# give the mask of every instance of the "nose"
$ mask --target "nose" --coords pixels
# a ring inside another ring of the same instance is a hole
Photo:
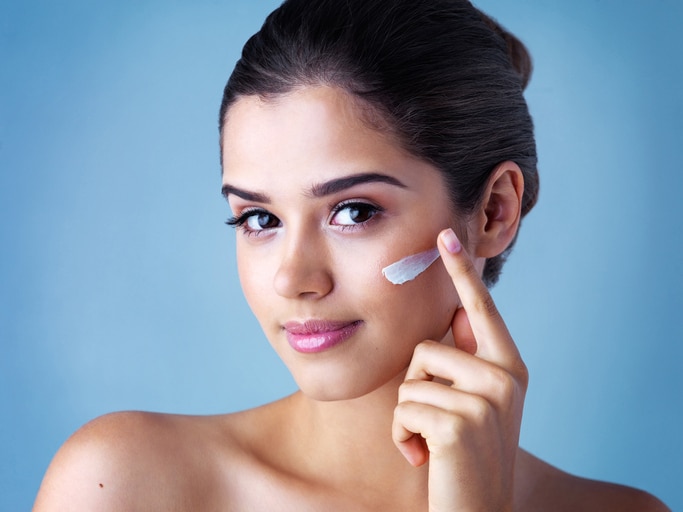
[[[329,265],[329,253],[323,242],[310,236],[288,241],[282,248],[283,252],[278,269],[274,277],[274,287],[276,292],[283,297],[292,298],[318,299],[327,295],[332,291],[334,283]]]

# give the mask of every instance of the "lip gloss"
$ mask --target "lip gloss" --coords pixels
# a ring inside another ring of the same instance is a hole
[[[303,353],[315,353],[324,351],[342,343],[353,336],[362,323],[361,321],[343,322],[336,322],[320,320],[310,320],[303,323],[295,322],[289,322],[283,325],[286,335],[287,341],[294,350]]]

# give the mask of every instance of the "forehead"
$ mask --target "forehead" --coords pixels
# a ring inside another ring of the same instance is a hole
[[[229,109],[224,127],[222,145],[223,185],[259,193],[269,197],[295,197],[318,184],[357,174],[377,173],[389,176],[404,184],[407,189],[418,195],[425,194],[437,201],[446,194],[446,187],[441,174],[431,164],[405,151],[391,134],[367,123],[364,108],[345,92],[335,88],[322,86],[301,88],[288,94],[266,99],[250,96],[240,98]]]
[[[337,87],[322,85],[297,87],[286,93],[267,96],[253,95],[239,96],[227,110],[224,131],[231,126],[244,123],[244,116],[265,116],[273,113],[280,121],[287,123],[295,119],[305,119],[312,123],[324,123],[333,122],[337,124],[348,123],[354,125],[364,121],[368,128],[373,128],[377,131],[387,131],[388,123],[379,122],[380,117],[367,102]]]

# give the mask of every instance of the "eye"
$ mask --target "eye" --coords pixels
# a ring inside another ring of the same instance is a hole
[[[366,203],[354,201],[340,204],[334,208],[331,224],[343,226],[352,226],[365,223],[367,222],[378,213],[382,211],[382,209],[374,205]]]
[[[278,227],[279,223],[279,219],[271,214],[265,211],[261,211],[250,215],[245,219],[245,223],[249,230],[257,231],[271,228]]]
[[[227,224],[241,229],[248,234],[258,234],[263,231],[279,227],[281,224],[279,219],[266,210],[258,209],[252,209],[243,212],[241,215],[229,219],[226,223]]]

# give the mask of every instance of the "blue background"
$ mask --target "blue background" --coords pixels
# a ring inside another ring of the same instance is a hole
[[[49,460],[68,435],[92,417],[114,410],[135,409],[203,414],[237,410],[277,398],[294,390],[292,379],[268,346],[240,293],[234,261],[233,233],[222,223],[229,211],[221,196],[217,140],[217,112],[223,87],[245,39],[256,30],[277,1],[230,0],[168,1],[2,0],[0,16],[0,510],[29,510]],[[536,122],[542,184],[540,203],[525,221],[517,248],[493,292],[531,370],[521,445],[567,471],[645,488],[663,498],[672,508],[683,510],[683,380],[682,177],[680,151],[683,140],[683,47],[678,27],[683,19],[683,3],[676,1],[577,0],[527,1],[481,0],[478,5],[520,36],[531,49],[536,69],[527,96]]]

